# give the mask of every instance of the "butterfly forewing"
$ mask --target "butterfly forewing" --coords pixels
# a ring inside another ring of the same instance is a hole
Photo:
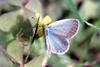
[[[77,32],[79,27],[79,21],[76,19],[65,19],[63,20],[57,21],[48,25],[47,27],[50,31],[51,32],[59,36],[61,36],[65,38],[69,39],[76,35]]]

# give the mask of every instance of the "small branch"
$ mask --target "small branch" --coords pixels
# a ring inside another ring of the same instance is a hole
[[[22,34],[23,36],[22,29],[19,29],[21,30],[17,33],[16,37],[16,41],[17,40],[19,44],[18,44],[20,47],[20,60],[21,58],[20,66],[18,67],[24,67],[24,58],[23,60],[24,52],[24,43],[22,39],[21,38]]]
[[[20,47],[20,56],[21,60],[20,67],[24,67],[24,58],[23,60],[24,53],[24,46],[23,42],[21,42]]]

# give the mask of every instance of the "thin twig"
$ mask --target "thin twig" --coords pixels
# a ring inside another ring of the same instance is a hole
[[[20,53],[21,63],[20,67],[24,67],[24,58],[23,60],[24,52],[24,44],[25,43],[21,42],[20,49]]]
[[[23,60],[24,52],[24,43],[22,39],[21,38],[22,34],[23,36],[22,29],[19,29],[21,30],[17,33],[16,37],[16,41],[17,39],[18,43],[21,43],[19,44],[20,48],[20,56],[21,62],[20,63],[20,67],[24,67],[24,58]]]

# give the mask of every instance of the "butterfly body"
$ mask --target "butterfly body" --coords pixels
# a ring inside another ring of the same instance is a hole
[[[70,44],[69,41],[71,39],[77,34],[79,27],[79,21],[76,19],[62,19],[64,20],[60,20],[50,24],[48,26],[44,26],[44,32],[45,36],[46,48],[47,48],[49,52],[56,54],[63,54],[67,52],[69,48],[70,45],[68,44]]]

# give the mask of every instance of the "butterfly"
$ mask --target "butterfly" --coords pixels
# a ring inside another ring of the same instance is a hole
[[[48,52],[55,54],[65,54],[68,50],[70,46],[70,44],[69,40],[73,38],[77,33],[79,29],[80,24],[79,26],[79,20],[77,19],[64,19],[62,20],[56,21],[52,23],[51,23],[48,25],[43,25],[44,36],[45,40],[45,47],[47,48]]]

